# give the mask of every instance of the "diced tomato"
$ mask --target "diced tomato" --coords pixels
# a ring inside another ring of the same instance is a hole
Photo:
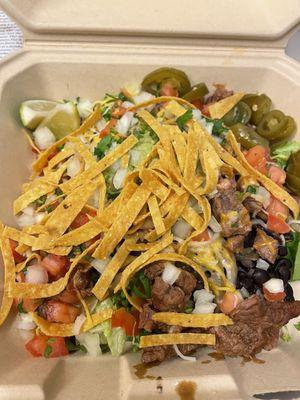
[[[279,167],[272,165],[271,165],[268,171],[268,176],[269,174],[270,179],[279,185],[283,185],[285,182],[286,178],[286,174],[284,170]]]
[[[11,239],[9,239],[10,243],[10,245],[12,252],[14,260],[16,264],[23,262],[26,259],[23,256],[16,251],[15,250],[19,243]]]
[[[247,152],[245,156],[249,164],[257,170],[262,173],[265,174],[267,173],[267,168],[266,166],[267,160],[269,156],[267,149],[262,146],[258,145],[256,145]]]
[[[210,240],[210,236],[208,230],[206,229],[205,231],[198,235],[192,238],[194,239],[191,240],[195,241],[199,241],[201,242]]]
[[[206,116],[209,117],[210,117],[209,106],[211,104],[207,104],[203,105],[203,106],[201,110],[201,113]]]
[[[25,312],[33,312],[41,305],[42,301],[41,299],[34,299],[24,298],[20,301],[22,302],[22,307]]]
[[[171,82],[168,82],[164,83],[160,90],[160,96],[169,96],[178,97],[178,90],[176,90],[173,86]]]
[[[89,218],[87,213],[81,212],[76,216],[71,225],[71,228],[74,229],[81,227],[81,226],[87,224],[85,223],[89,222]]]
[[[194,99],[191,103],[201,111],[202,110],[204,105],[202,101],[199,99],[195,100]]]
[[[283,299],[286,297],[286,293],[285,292],[273,293],[269,292],[264,286],[263,289],[264,297],[267,299],[265,300],[272,302],[285,300]]]
[[[48,157],[48,161],[49,161],[57,155],[59,151],[57,149],[55,150],[51,153],[50,154]]]
[[[280,217],[269,213],[267,223],[267,228],[270,230],[279,234],[284,234],[290,232],[291,229],[289,225]]]
[[[138,334],[138,322],[136,318],[130,313],[125,310],[124,308],[120,308],[113,313],[111,324],[112,322],[112,327],[122,327],[127,335],[130,336],[134,336]]]
[[[289,213],[289,210],[287,206],[273,196],[271,196],[270,203],[268,207],[267,208],[268,213],[278,217],[282,217],[280,218],[284,220],[288,217]]]
[[[58,279],[63,276],[64,276],[68,268],[68,258],[65,256],[61,256],[52,254],[48,254],[41,262],[41,265],[45,268],[52,278]]]
[[[97,215],[97,211],[92,209],[89,209],[88,211],[88,215],[90,215],[92,217],[96,217]]]
[[[67,355],[69,354],[67,347],[66,347],[64,338],[58,337],[40,336],[36,335],[33,339],[26,343],[25,348],[35,357],[39,357],[43,356],[51,358],[54,358]]]
[[[112,118],[102,131],[99,133],[99,137],[102,138],[108,135],[110,131],[117,123],[117,119],[113,118]]]
[[[120,107],[116,107],[111,113],[111,116],[116,118],[120,118],[121,117],[126,113],[127,109],[125,107],[121,106],[118,106]]]
[[[50,322],[55,322],[69,324],[69,323],[73,323],[80,312],[79,308],[76,307],[70,304],[69,304],[54,300],[50,300],[43,305],[43,311],[46,316],[46,319]]]

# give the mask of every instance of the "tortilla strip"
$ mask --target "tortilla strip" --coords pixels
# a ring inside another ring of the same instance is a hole
[[[13,299],[9,292],[11,286],[15,280],[15,264],[11,249],[9,240],[2,235],[1,236],[0,243],[2,255],[4,266],[4,282],[3,295],[1,304],[0,309],[0,327],[6,319],[9,313],[13,303]],[[2,230],[2,225],[1,228],[1,233],[3,233]]]
[[[193,126],[189,126],[188,134],[187,137],[186,154],[184,170],[183,176],[185,180],[188,180],[193,181],[195,174],[197,163],[198,157],[198,153],[196,150],[199,145],[199,138],[197,133],[194,129]]]
[[[149,250],[153,245],[153,243],[137,243],[131,244],[127,243],[127,248],[129,252],[133,251],[134,252],[143,252]],[[134,259],[136,258],[135,256]]]
[[[240,147],[233,134],[230,130],[227,135],[227,139],[236,154],[239,161],[246,170],[248,171],[249,175],[254,176],[258,182],[260,182],[273,196],[279,200],[289,208],[293,213],[296,220],[299,214],[299,207],[297,202],[287,191],[257,170],[248,163],[244,155],[240,149]]]
[[[108,257],[117,245],[125,235],[132,224],[148,199],[151,192],[147,189],[143,183],[136,189],[136,191],[124,206],[122,211],[119,215],[117,220],[116,220],[105,234],[98,248],[94,251],[93,256],[95,258],[104,259]]]
[[[67,324],[59,323],[52,323],[39,316],[35,313],[30,313],[31,317],[43,334],[50,336],[69,337],[74,336],[74,323]],[[91,314],[91,321],[86,320],[83,324],[81,328],[80,332],[87,332],[95,326],[111,318],[113,313],[113,309],[106,309],[98,313]]]
[[[168,172],[162,167],[159,165],[162,165],[158,162],[153,168],[153,170],[152,170],[161,180],[163,182],[171,189],[176,193],[179,195],[181,195],[185,193],[185,191],[184,189],[180,187],[167,176]]]
[[[182,132],[181,132],[179,128],[175,126],[171,126],[167,128],[173,132],[172,143],[172,144],[174,148],[177,160],[181,173],[184,173],[185,164],[187,147],[186,140],[185,138],[186,134]]]
[[[42,153],[41,152],[41,150],[37,147],[32,138],[30,134],[24,129],[23,132],[24,133],[27,140],[31,148],[38,154]]]
[[[24,227],[22,231],[30,235],[36,235],[43,234],[47,233],[47,230],[45,226],[40,224],[34,224],[36,225],[26,226]],[[17,249],[16,251],[18,251]]]
[[[25,208],[30,204],[41,197],[42,196],[54,191],[56,184],[48,182],[46,182],[42,177],[41,179],[35,180],[33,184],[31,186],[30,184],[30,189],[24,193],[15,200],[13,204],[13,210],[15,215],[22,211]]]
[[[28,263],[34,259],[36,259],[38,263],[42,260],[41,259],[40,255],[36,253],[32,253],[26,260],[16,265],[16,272],[20,272],[26,267]]]
[[[33,163],[32,168],[35,172],[39,173],[48,162],[48,158],[50,154],[57,150],[58,147],[62,145],[68,141],[70,137],[79,135],[83,133],[88,129],[95,125],[95,124],[101,117],[101,112],[100,107],[97,107],[93,113],[85,120],[83,122],[81,126],[73,132],[56,142],[40,154],[37,160]]]
[[[208,106],[209,112],[212,119],[220,119],[228,112],[244,97],[244,93],[236,93],[231,96],[225,98]]]
[[[191,207],[188,205],[186,205],[181,215],[184,220],[188,223],[196,230],[201,230],[203,226],[204,222],[200,215]]]
[[[164,108],[164,109],[168,114],[171,113],[177,118],[183,115],[187,110],[187,109],[182,106],[177,102],[179,101],[171,100]],[[188,104],[189,106],[191,105],[189,104]],[[183,104],[185,104],[184,102]]]
[[[45,225],[49,234],[43,235],[37,240],[36,246],[32,249],[35,250],[46,248],[51,248],[54,244],[56,239],[62,235],[67,229],[75,218],[83,208],[85,204],[93,192],[96,188],[96,184],[93,182],[88,182],[82,187],[80,187],[71,192],[58,206],[51,214]]]
[[[132,245],[136,242],[136,238],[131,238],[126,240],[125,240],[114,256],[106,267],[104,271],[93,288],[92,292],[100,301],[103,299],[113,280],[127,258],[130,252],[127,247],[130,243]]]
[[[97,213],[99,216],[104,209],[106,200],[106,186],[105,179],[102,173],[100,176],[101,181],[99,187],[99,192],[98,209]]]
[[[96,160],[87,146],[77,137],[70,137],[69,140],[73,145],[73,147],[78,154],[82,157],[86,164],[86,165],[90,166],[96,163]]]
[[[173,203],[172,207],[169,212],[167,216],[164,220],[164,225],[166,230],[167,230],[171,229],[181,215],[184,209],[185,208],[189,198],[189,193],[185,193],[181,196],[178,196],[176,200]],[[155,240],[160,236],[156,231],[155,229],[151,231],[145,236],[146,240],[151,242]]]
[[[170,136],[164,126],[160,124],[160,122],[146,110],[140,110],[138,113],[139,118],[143,119],[151,128],[156,133],[159,138],[160,142],[165,149],[169,150],[171,146],[170,140]]]
[[[221,313],[205,314],[190,314],[171,312],[160,312],[153,315],[151,320],[165,323],[169,325],[178,325],[184,327],[196,327],[207,328],[215,326],[226,325],[232,325],[233,321],[226,315]]]
[[[20,231],[14,228],[6,226],[3,232],[3,236],[12,239],[16,241],[20,244],[24,244],[31,247],[35,245],[37,238],[28,234],[24,231]]]
[[[51,297],[56,295],[62,292],[65,288],[68,282],[70,276],[72,272],[81,260],[95,248],[96,248],[100,241],[100,239],[86,249],[80,254],[72,260],[70,267],[65,276],[51,283],[42,284],[38,284],[24,283],[13,282],[9,290],[9,294],[11,297],[30,298],[42,298]]]
[[[138,140],[134,135],[131,135],[121,143],[113,150],[104,157],[99,161],[80,174],[61,184],[60,189],[65,193],[69,192],[80,186],[85,182],[94,178],[102,172],[125,154],[136,144]]]
[[[157,200],[158,199],[154,196],[150,196],[148,200],[148,204],[150,212],[155,229],[156,232],[158,236],[162,234],[166,231],[166,228],[160,212],[159,206]]]
[[[169,189],[161,183],[161,181],[157,178],[156,173],[155,171],[148,169],[144,169],[144,168],[140,170],[139,176],[140,178],[148,189],[157,197],[161,200],[163,201],[168,197],[169,193]]]
[[[182,98],[170,96],[161,96],[139,104],[133,106],[129,108],[128,107],[128,111],[135,111],[140,108],[144,108],[149,106],[149,105],[161,103],[174,101],[178,103],[184,104],[191,108],[196,109],[196,107],[192,104],[186,100]]]
[[[45,171],[49,171],[51,170],[57,165],[63,161],[70,157],[75,153],[75,149],[70,147],[66,147],[68,148],[64,148],[60,151],[52,158],[50,160],[48,163],[47,167],[43,170]]]
[[[207,334],[185,333],[170,333],[166,334],[157,334],[151,335],[141,336],[139,348],[143,348],[155,346],[171,345],[178,344],[176,345],[185,344],[195,344],[210,345],[214,346],[216,341],[214,334]]]

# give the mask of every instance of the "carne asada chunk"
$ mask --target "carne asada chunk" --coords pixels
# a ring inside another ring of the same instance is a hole
[[[278,253],[278,241],[265,233],[262,229],[257,229],[257,231],[253,247],[261,257],[272,264],[274,263],[277,257]]]
[[[227,248],[234,253],[240,253],[243,251],[244,247],[244,243],[245,237],[242,235],[235,235],[237,236],[233,236],[227,239]]]

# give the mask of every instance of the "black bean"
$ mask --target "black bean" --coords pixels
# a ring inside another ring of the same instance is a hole
[[[285,286],[285,290],[286,296],[284,300],[288,302],[294,301],[295,299],[294,297],[293,290],[290,284],[286,284]]]
[[[251,247],[253,246],[256,234],[256,230],[254,227],[251,232],[249,232],[245,238],[244,243],[244,247]]]
[[[287,255],[287,251],[286,247],[281,245],[281,246],[278,247],[278,255],[282,257],[286,256]]]
[[[292,267],[292,262],[291,264],[290,260],[286,259],[282,258],[284,259],[278,259],[275,264],[275,268],[278,269],[280,267],[285,266],[286,268],[291,269]]]
[[[291,276],[291,271],[289,267],[285,264],[280,264],[276,269],[279,276],[284,282],[288,282],[290,280]]]
[[[270,279],[270,276],[268,272],[264,270],[257,268],[256,268],[254,272],[252,277],[256,285],[260,286],[264,284],[264,283]]]

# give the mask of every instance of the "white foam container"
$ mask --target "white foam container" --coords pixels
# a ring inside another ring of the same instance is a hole
[[[22,26],[25,39],[24,48],[0,63],[0,126],[0,187],[1,192],[0,219],[7,224],[13,224],[12,203],[20,191],[21,184],[28,178],[31,158],[18,116],[18,107],[23,100],[34,98],[60,99],[80,96],[93,99],[100,98],[106,92],[114,92],[123,84],[130,81],[140,81],[146,73],[157,67],[171,65],[185,70],[193,82],[204,81],[210,85],[215,82],[227,83],[228,87],[249,92],[266,92],[273,100],[275,105],[295,118],[300,128],[300,64],[284,55],[284,48],[290,35],[300,22],[300,0],[245,1],[227,0],[185,0],[138,2],[134,0],[116,0],[108,2],[97,0],[63,0],[0,0],[1,7]],[[0,330],[0,400],[86,399],[91,400],[148,399],[178,399],[175,388],[181,380],[194,381],[197,386],[195,399],[209,400],[222,399],[251,399],[255,393],[300,390],[300,336],[291,323],[292,343],[283,343],[271,352],[264,352],[259,356],[266,364],[247,363],[241,367],[241,359],[229,359],[203,364],[209,350],[201,349],[197,363],[191,363],[176,359],[153,368],[147,373],[162,380],[140,379],[135,375],[133,366],[140,363],[140,354],[127,354],[117,359],[108,355],[98,358],[90,358],[76,355],[60,359],[33,359],[25,351],[23,341],[12,326],[10,318]],[[295,284],[296,296],[300,299],[300,284]],[[158,383],[162,386],[162,394],[157,388]]]

